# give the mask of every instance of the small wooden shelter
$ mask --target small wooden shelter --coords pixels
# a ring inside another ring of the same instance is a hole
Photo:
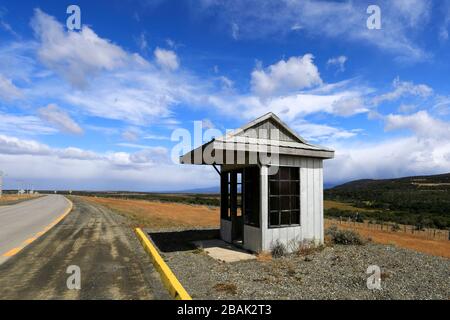
[[[221,204],[220,236],[224,241],[236,244],[255,252],[270,251],[276,243],[282,243],[290,251],[294,250],[300,242],[310,241],[320,245],[324,239],[323,200],[323,160],[334,158],[334,150],[308,143],[285,124],[274,113],[269,113],[219,138],[214,139],[180,157],[180,162],[184,164],[212,164],[220,174]]]

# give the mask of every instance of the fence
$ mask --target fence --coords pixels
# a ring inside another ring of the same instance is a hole
[[[358,222],[348,219],[342,218],[330,219],[326,219],[327,222],[337,224],[346,227],[362,228],[372,230],[376,230],[383,231],[391,233],[401,233],[410,234],[420,238],[434,240],[450,240],[450,231],[446,230],[427,228],[421,230],[417,230],[415,226],[409,225],[404,225],[392,223],[380,223]]]

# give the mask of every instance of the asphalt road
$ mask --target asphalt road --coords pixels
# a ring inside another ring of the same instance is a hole
[[[65,218],[46,233],[0,266],[0,300],[5,299],[170,299],[170,298],[149,258],[138,241],[126,218],[104,207],[73,197],[74,208]],[[67,280],[72,274],[67,273],[69,266],[78,266],[80,271],[80,289],[68,289]]]
[[[26,245],[26,243],[34,238],[68,209],[69,203],[62,195],[48,195],[32,200],[23,201],[17,204],[4,206],[0,206],[0,264],[7,260],[11,252]]]

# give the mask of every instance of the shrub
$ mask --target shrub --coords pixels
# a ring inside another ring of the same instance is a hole
[[[312,254],[316,252],[322,251],[324,249],[324,245],[317,245],[312,241],[304,240],[299,242],[296,252],[299,255],[306,256]]]
[[[360,245],[364,244],[364,242],[362,238],[361,238],[359,234],[351,230],[341,230],[336,227],[336,226],[332,226],[326,230],[326,235],[327,235],[331,238],[332,242],[336,244],[351,245]]]
[[[287,250],[285,245],[278,240],[272,245],[271,249],[271,253],[274,258],[279,258],[284,256],[287,254]]]
[[[235,284],[231,283],[218,283],[213,287],[216,291],[223,292],[227,293],[231,295],[236,295],[237,291],[237,287]]]

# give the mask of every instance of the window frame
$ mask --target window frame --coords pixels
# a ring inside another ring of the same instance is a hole
[[[301,180],[300,173],[300,167],[284,166],[279,166],[278,168],[277,179],[272,175],[268,175],[268,228],[271,229],[301,226],[301,208],[300,185]],[[282,197],[288,197],[289,205],[289,209],[282,209]],[[289,175],[288,179],[282,179],[280,169],[289,169]],[[289,186],[289,193],[284,195],[281,191],[282,187],[282,181]],[[271,199],[277,199],[278,205],[276,210],[271,210]],[[281,224],[283,216],[288,213],[289,217],[289,224]],[[278,215],[278,224],[271,224],[272,217],[273,213]],[[297,198],[298,209],[292,209],[292,198]],[[271,193],[271,186],[277,186],[277,192],[274,194]],[[297,212],[297,217],[298,223],[292,223],[293,219],[293,215]],[[298,185],[293,188],[298,192],[293,194],[291,190],[294,182]],[[297,179],[292,179],[296,177],[291,173],[295,170],[298,170]]]

